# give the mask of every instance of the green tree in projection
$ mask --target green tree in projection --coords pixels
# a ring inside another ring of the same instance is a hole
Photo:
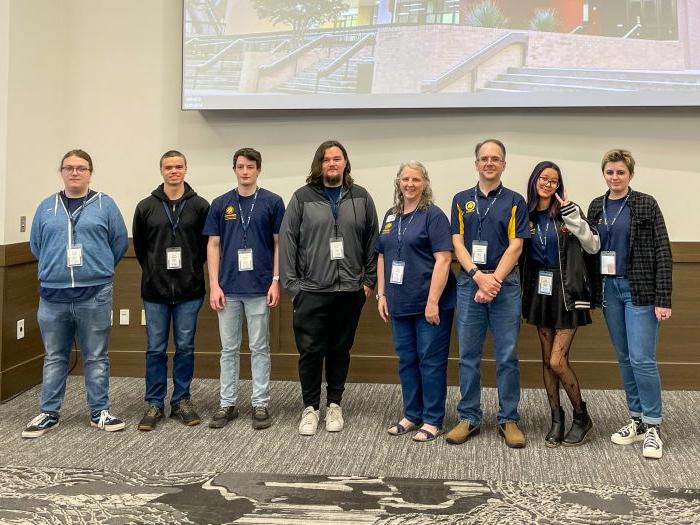
[[[252,0],[252,4],[261,18],[268,19],[274,24],[284,24],[292,26],[293,30],[299,34],[309,29],[334,20],[340,17],[348,8],[348,4],[341,0]]]

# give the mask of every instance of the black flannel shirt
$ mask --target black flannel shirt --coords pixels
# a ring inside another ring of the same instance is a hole
[[[627,272],[631,290],[632,302],[636,305],[647,305],[652,304],[658,307],[671,308],[672,282],[672,256],[670,242],[662,213],[656,201],[652,196],[631,189],[627,203],[631,214],[630,249]],[[603,213],[604,197],[608,196],[609,190],[605,196],[598,197],[591,202],[587,215],[590,222],[595,225],[603,224]],[[595,301],[596,306],[602,306],[602,277],[600,273],[600,263],[595,265],[595,282],[596,286]]]

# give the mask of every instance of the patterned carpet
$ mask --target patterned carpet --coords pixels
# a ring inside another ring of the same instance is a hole
[[[367,524],[382,525],[407,524],[575,524],[697,524],[700,516],[700,489],[650,489],[500,482],[328,476],[302,476],[217,473],[157,473],[146,475],[120,471],[18,467],[2,467],[0,471],[0,524],[7,524],[216,524],[276,524],[321,525]]]

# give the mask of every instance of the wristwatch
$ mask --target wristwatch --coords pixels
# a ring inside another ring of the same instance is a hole
[[[479,268],[475,266],[475,267],[468,271],[467,273],[469,277],[473,278],[475,274],[479,271]]]
[[[278,275],[273,275],[272,280],[274,281],[278,281],[280,280],[280,276]]]

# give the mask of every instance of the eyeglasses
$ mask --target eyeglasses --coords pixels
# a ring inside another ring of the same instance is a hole
[[[538,179],[539,184],[543,186],[548,187],[558,188],[559,186],[559,181],[554,179],[550,179],[546,177],[540,176]]]
[[[83,175],[90,172],[90,168],[85,166],[63,166],[60,170],[62,174],[71,175],[74,171],[81,175]]]
[[[490,162],[493,163],[497,163],[495,164],[502,162],[501,158],[497,156],[483,156],[476,159],[480,162],[485,164]]]

